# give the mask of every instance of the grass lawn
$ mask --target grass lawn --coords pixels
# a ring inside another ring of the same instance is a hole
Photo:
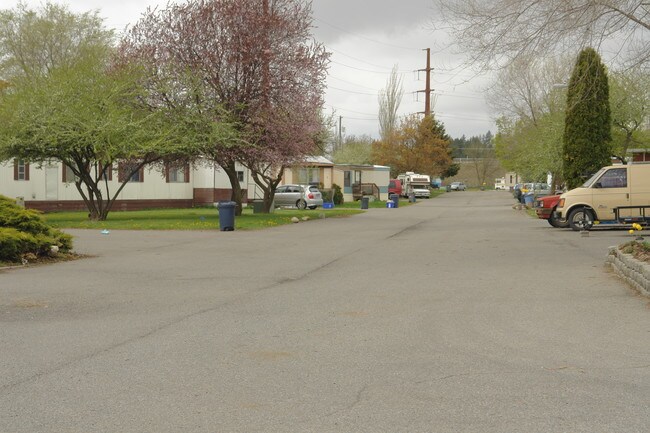
[[[219,216],[216,208],[207,207],[203,208],[175,209],[157,209],[138,211],[116,211],[110,212],[106,221],[88,221],[87,212],[56,212],[44,214],[45,220],[55,228],[62,228],[123,230],[219,230]],[[235,230],[253,230],[287,224],[291,223],[292,216],[301,219],[306,216],[313,220],[321,218],[346,217],[365,212],[360,209],[360,201],[338,205],[333,209],[300,210],[296,209],[276,209],[274,213],[268,214],[253,214],[252,208],[245,208],[242,215],[235,218]],[[369,203],[369,208],[386,208],[386,201],[375,201]],[[403,198],[400,202],[400,207],[413,205]],[[445,192],[432,190],[431,197],[435,197]]]
[[[55,228],[70,228],[108,230],[118,229],[141,230],[219,230],[219,216],[216,208],[192,208],[190,209],[158,209],[138,211],[118,211],[110,212],[106,221],[88,221],[87,212],[58,212],[44,214],[45,220]],[[332,209],[301,210],[293,209],[277,209],[273,214],[253,214],[252,208],[244,209],[242,216],[235,217],[235,230],[250,230],[261,229],[291,223],[291,218],[295,216],[301,219],[306,216],[312,219],[319,219],[321,213],[325,218],[350,216],[362,212],[361,210],[336,208]]]

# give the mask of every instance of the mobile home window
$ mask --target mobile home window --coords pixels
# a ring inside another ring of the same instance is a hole
[[[183,167],[175,167],[169,169],[169,178],[168,182],[173,183],[183,183],[185,180],[185,172]]]
[[[73,171],[68,165],[64,164],[63,167],[63,171],[62,180],[64,183],[68,183],[75,182],[76,178],[76,177]]]
[[[313,167],[301,167],[296,170],[296,175],[297,183],[302,184],[318,184],[320,181],[320,169]]]
[[[15,159],[14,162],[14,180],[22,180],[29,181],[29,164],[23,159]]]
[[[344,187],[351,187],[351,172],[349,171],[344,171]]]
[[[118,164],[118,179],[119,183],[124,182],[125,178],[130,172],[134,168],[134,163],[123,162]],[[144,182],[144,167],[142,167],[130,177],[129,182]]]

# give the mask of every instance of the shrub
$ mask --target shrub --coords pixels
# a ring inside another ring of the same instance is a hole
[[[333,184],[332,187],[334,191],[333,200],[334,204],[337,205],[343,204],[344,198],[343,200],[343,195],[341,191],[341,187],[336,184]]]
[[[12,199],[0,195],[0,260],[6,261],[19,262],[24,255],[30,253],[38,257],[49,255],[52,246],[57,246],[61,252],[69,252],[72,247],[72,237],[47,225],[37,211],[24,209],[16,205]]]

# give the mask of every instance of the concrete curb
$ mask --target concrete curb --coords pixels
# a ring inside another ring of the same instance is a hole
[[[621,252],[617,245],[609,248],[609,253],[606,260],[606,265],[608,265],[624,280],[641,294],[650,298],[650,264],[635,259],[632,255]]]

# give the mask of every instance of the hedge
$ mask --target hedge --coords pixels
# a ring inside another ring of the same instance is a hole
[[[72,240],[71,236],[49,226],[43,219],[38,211],[25,209],[16,205],[14,200],[0,195],[0,261],[19,262],[27,254],[34,254],[37,258],[49,255],[53,246],[58,247],[60,252],[69,252],[72,248]]]

